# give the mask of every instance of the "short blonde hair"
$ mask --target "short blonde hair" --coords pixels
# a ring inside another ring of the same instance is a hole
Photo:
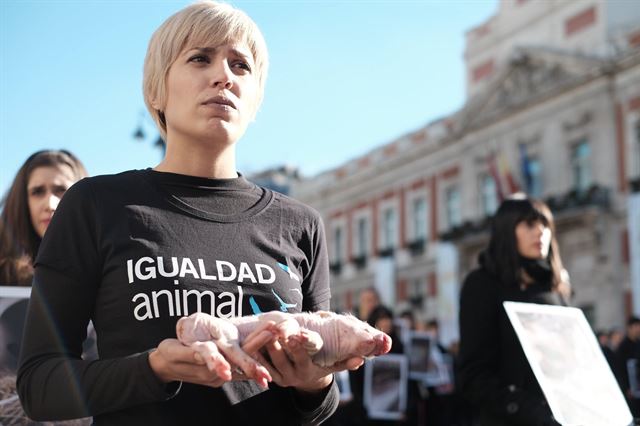
[[[144,64],[143,81],[143,93],[146,106],[157,125],[162,137],[166,141],[166,124],[162,110],[155,109],[152,104],[165,105],[167,99],[166,80],[170,67],[182,52],[192,47],[213,46],[230,43],[244,43],[253,54],[254,69],[258,82],[258,98],[256,108],[261,104],[268,67],[268,54],[265,41],[257,25],[242,11],[227,4],[211,1],[200,1],[182,9],[170,17],[155,31],[150,40]]]

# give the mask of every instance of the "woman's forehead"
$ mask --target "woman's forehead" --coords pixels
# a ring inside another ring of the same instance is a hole
[[[51,181],[62,180],[75,180],[72,168],[66,164],[59,164],[55,165],[45,165],[34,168],[30,173],[27,185],[29,186],[38,185]]]
[[[253,57],[253,53],[249,46],[250,44],[246,33],[238,32],[239,33],[218,34],[214,34],[203,31],[197,34],[193,34],[186,40],[182,51],[184,51],[195,48],[218,48],[225,45],[233,46],[242,51],[247,55]]]

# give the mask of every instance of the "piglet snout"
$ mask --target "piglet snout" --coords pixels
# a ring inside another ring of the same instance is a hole
[[[391,348],[392,344],[392,339],[388,334],[382,333],[374,337],[375,342],[376,342],[374,355],[376,356],[385,354],[389,352]]]

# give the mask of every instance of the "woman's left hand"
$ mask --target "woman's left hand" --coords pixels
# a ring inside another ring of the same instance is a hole
[[[289,337],[286,346],[277,340],[265,345],[269,360],[260,353],[256,354],[258,361],[267,368],[274,382],[282,387],[293,387],[300,392],[309,393],[315,393],[321,391],[331,384],[333,372],[345,370],[354,370],[360,367],[364,361],[362,357],[354,357],[329,367],[322,367],[313,363],[310,356],[297,336]]]

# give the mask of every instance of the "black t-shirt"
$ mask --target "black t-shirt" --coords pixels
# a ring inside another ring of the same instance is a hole
[[[44,238],[35,265],[34,285],[25,332],[18,381],[19,394],[28,414],[37,419],[61,419],[93,415],[97,424],[249,424],[273,417],[280,424],[299,424],[328,416],[337,404],[337,393],[334,385],[318,406],[302,408],[296,403],[293,391],[272,385],[265,393],[253,382],[235,382],[216,389],[185,383],[180,386],[165,386],[158,380],[148,364],[148,352],[166,338],[175,337],[175,324],[180,317],[200,310],[224,318],[276,310],[296,312],[329,308],[330,293],[327,255],[322,223],[318,214],[305,205],[273,191],[256,186],[241,177],[234,179],[210,179],[144,170],[85,179],[75,184],[65,195]],[[100,360],[89,362],[79,358],[89,319],[95,326]]]

